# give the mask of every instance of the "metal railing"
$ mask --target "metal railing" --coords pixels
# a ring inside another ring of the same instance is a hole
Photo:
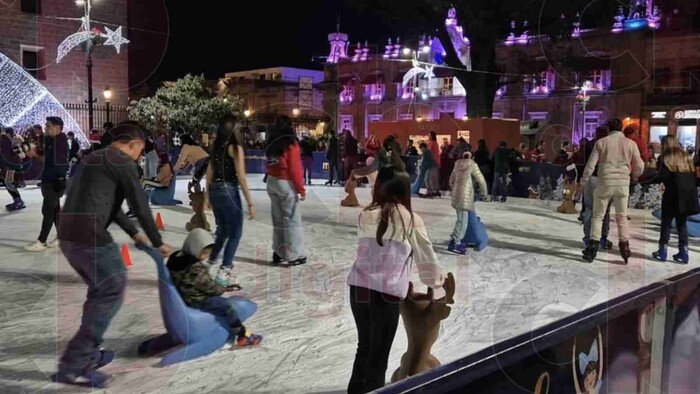
[[[128,119],[127,106],[111,105],[99,105],[95,104],[93,107],[93,128],[100,128],[108,121],[117,124]],[[63,105],[67,112],[71,115],[86,134],[89,134],[89,113],[88,104],[82,103],[64,103]]]

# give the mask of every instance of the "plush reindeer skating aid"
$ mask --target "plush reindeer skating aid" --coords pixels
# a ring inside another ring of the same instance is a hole
[[[211,231],[211,227],[207,220],[206,216],[204,212],[206,196],[204,192],[198,191],[196,192],[188,193],[190,199],[190,203],[194,212],[194,214],[191,219],[186,225],[186,230],[190,231],[196,228],[201,228],[207,231]]]
[[[345,187],[345,191],[348,195],[341,202],[341,206],[346,207],[359,207],[360,205],[356,195],[355,190],[357,186],[357,181],[354,176],[351,175],[347,182]]]
[[[576,193],[577,187],[576,183],[571,183],[567,182],[564,187],[563,196],[564,200],[561,205],[557,208],[557,212],[561,213],[570,214],[576,214],[577,212],[575,207],[574,198]]]
[[[401,303],[400,310],[408,338],[408,350],[402,355],[400,367],[392,374],[391,382],[393,383],[441,365],[438,359],[431,354],[431,349],[439,336],[440,322],[448,317],[451,311],[450,305],[454,304],[455,282],[453,274],[449,273],[444,284],[446,297],[435,301],[433,291],[430,287],[427,294],[418,294],[413,291],[413,284],[409,283],[408,297]]]

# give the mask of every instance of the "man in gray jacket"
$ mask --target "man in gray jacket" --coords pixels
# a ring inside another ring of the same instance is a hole
[[[644,164],[637,146],[632,140],[626,138],[622,131],[622,122],[618,119],[614,119],[608,122],[609,135],[597,141],[585,168],[581,183],[585,185],[598,165],[598,184],[594,192],[593,212],[591,228],[590,241],[587,247],[583,252],[583,259],[591,263],[596,257],[601,236],[603,220],[608,205],[611,200],[615,210],[616,220],[618,228],[620,253],[626,264],[631,256],[629,244],[630,235],[627,220],[627,211],[630,180],[637,180],[644,170]]]

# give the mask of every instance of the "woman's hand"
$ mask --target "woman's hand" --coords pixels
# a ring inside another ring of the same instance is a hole
[[[248,210],[249,220],[253,220],[255,218],[256,214],[256,210],[254,205],[252,204],[250,204],[248,205],[249,211]]]

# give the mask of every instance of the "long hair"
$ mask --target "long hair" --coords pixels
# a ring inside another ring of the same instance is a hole
[[[394,166],[389,166],[379,169],[373,191],[372,202],[365,210],[381,209],[381,214],[380,221],[376,235],[376,241],[380,246],[384,246],[383,238],[388,229],[390,222],[393,226],[394,236],[396,229],[396,224],[394,221],[393,212],[399,209],[399,205],[403,205],[410,213],[412,218],[410,183],[409,174]],[[401,215],[404,238],[408,237],[412,223],[405,223]]]
[[[277,157],[282,156],[289,146],[297,142],[297,140],[290,117],[285,116],[280,116],[277,120],[275,126],[265,150],[266,157]]]
[[[663,162],[670,172],[685,173],[690,173],[694,172],[694,165],[691,157],[680,145],[676,136],[672,135],[667,135],[662,138],[662,152]]]
[[[222,117],[220,121],[215,140],[214,140],[212,148],[212,152],[216,152],[220,150],[227,144],[232,144],[236,149],[240,144],[238,138],[235,131],[236,121],[235,117],[231,115],[227,115]]]
[[[406,166],[401,156],[401,148],[396,140],[392,135],[384,140],[382,145],[383,149],[390,153],[390,161],[391,165],[403,171],[405,171]]]

